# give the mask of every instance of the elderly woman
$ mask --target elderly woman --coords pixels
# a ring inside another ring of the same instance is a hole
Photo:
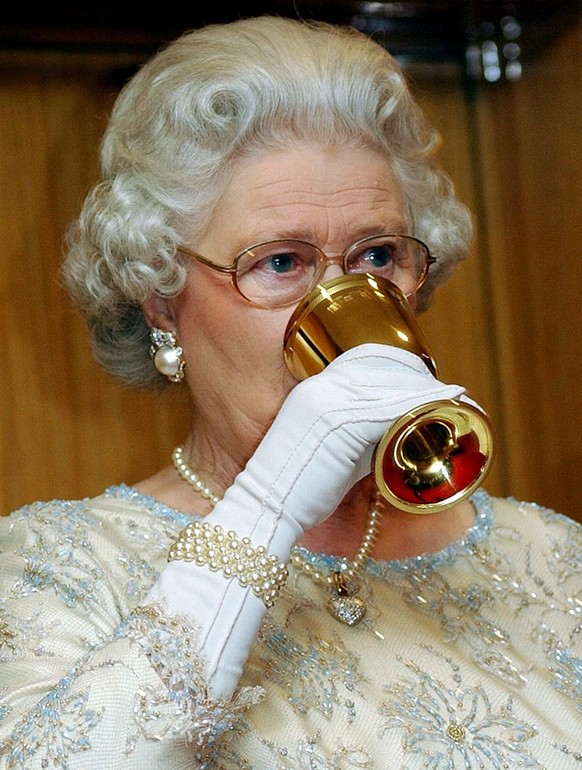
[[[320,372],[299,383],[284,359],[283,340],[294,311],[314,287],[344,274],[366,274],[396,285],[416,312],[425,308],[432,291],[465,255],[471,234],[470,219],[432,158],[433,140],[390,54],[354,30],[262,17],[197,30],[178,39],[146,64],[119,95],[103,143],[103,180],[93,189],[71,233],[64,273],[73,298],[88,320],[97,359],[106,370],[134,386],[187,387],[191,395],[192,418],[170,465],[139,484],[112,486],[96,499],[33,504],[2,520],[0,631],[0,768],[163,768],[347,770],[351,768],[575,768],[580,764],[580,661],[573,646],[580,641],[580,528],[549,510],[476,492],[428,516],[413,516],[379,495],[370,468],[375,446],[396,419],[434,399],[468,402],[462,387],[440,383],[420,356],[388,344],[365,342],[345,351]]]

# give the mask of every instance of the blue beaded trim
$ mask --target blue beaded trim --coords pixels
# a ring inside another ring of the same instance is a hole
[[[478,490],[470,498],[476,509],[477,513],[475,521],[462,538],[454,541],[441,550],[404,559],[390,560],[378,560],[368,559],[364,566],[368,573],[377,577],[386,577],[391,573],[405,573],[410,571],[431,570],[452,562],[459,554],[468,552],[472,547],[486,539],[492,528],[494,519],[493,506],[493,498],[483,490]],[[108,496],[125,498],[164,518],[169,518],[184,526],[192,521],[192,516],[180,512],[157,501],[151,496],[143,494],[124,484],[120,484],[108,488],[104,494]],[[323,571],[344,571],[350,564],[349,560],[331,555],[313,552],[303,547],[297,547],[306,562]]]

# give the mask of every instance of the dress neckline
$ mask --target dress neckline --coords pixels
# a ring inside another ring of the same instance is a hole
[[[439,550],[401,559],[383,560],[368,559],[364,567],[368,573],[380,577],[385,577],[388,573],[416,571],[430,569],[435,569],[451,562],[460,554],[469,552],[487,537],[492,529],[494,516],[493,497],[483,489],[478,489],[470,498],[476,510],[476,516],[474,521],[461,538],[456,539],[443,548]],[[127,500],[163,518],[172,519],[182,527],[201,516],[186,514],[161,503],[151,496],[140,492],[127,484],[122,483],[106,488],[104,496]],[[305,560],[319,569],[337,571],[350,560],[344,558],[317,552],[313,552],[303,546],[297,546]]]

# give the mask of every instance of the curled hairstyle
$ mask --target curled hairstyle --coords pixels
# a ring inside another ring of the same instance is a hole
[[[205,27],[186,33],[158,53],[121,89],[102,142],[102,179],[88,195],[79,218],[69,228],[63,274],[72,298],[88,320],[95,357],[105,370],[131,385],[144,387],[167,382],[154,368],[148,355],[149,335],[140,304],[153,293],[171,297],[182,290],[189,268],[178,252],[186,227],[193,245],[204,229],[239,159],[304,140],[324,146],[350,146],[372,148],[387,158],[401,184],[411,233],[425,241],[437,259],[419,296],[419,308],[424,309],[435,286],[444,281],[468,249],[472,224],[466,208],[456,199],[449,179],[434,163],[435,137],[410,94],[399,66],[385,49],[353,29],[265,16]]]

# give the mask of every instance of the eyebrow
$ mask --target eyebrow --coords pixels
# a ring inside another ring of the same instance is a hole
[[[301,229],[297,227],[275,231],[266,231],[256,236],[250,244],[247,240],[247,246],[242,246],[238,253],[245,249],[249,248],[256,244],[272,241],[298,240],[310,242],[316,245],[319,239],[312,230]],[[350,243],[347,247],[365,238],[376,235],[387,233],[402,235],[409,234],[409,228],[407,223],[403,218],[399,218],[393,221],[388,225],[367,225],[365,226],[359,225],[350,237]]]

